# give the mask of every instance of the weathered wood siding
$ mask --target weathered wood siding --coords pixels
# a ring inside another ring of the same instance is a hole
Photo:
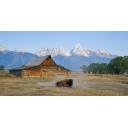
[[[45,67],[38,69],[33,69],[35,68],[24,70],[22,71],[22,75],[25,77],[46,77],[58,75],[68,75],[69,73],[69,72],[62,69],[62,71],[60,68],[56,67]]]

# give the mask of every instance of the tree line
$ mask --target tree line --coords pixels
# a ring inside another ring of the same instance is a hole
[[[125,57],[117,57],[111,60],[110,63],[106,64],[107,63],[93,63],[87,66],[83,65],[85,66],[82,66],[82,68],[83,72],[87,73],[100,74],[128,74],[128,56],[123,56]]]

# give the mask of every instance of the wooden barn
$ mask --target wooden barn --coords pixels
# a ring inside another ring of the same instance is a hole
[[[22,77],[45,77],[59,75],[68,75],[71,71],[59,65],[57,65],[50,55],[42,57],[41,57],[37,59],[33,60],[24,66],[16,69],[11,69],[10,72],[11,74]]]

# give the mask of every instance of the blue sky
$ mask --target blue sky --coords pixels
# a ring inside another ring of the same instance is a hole
[[[72,32],[53,32],[55,31],[47,32],[8,32],[4,31],[6,32],[0,32],[0,45],[2,45],[11,50],[20,49],[24,49],[30,52],[34,52],[38,50],[40,48],[49,48],[62,47],[68,50],[72,49],[76,43],[80,43],[82,47],[87,48],[94,50],[99,49],[105,49],[109,51],[114,54],[121,55],[128,55],[128,32],[74,32],[76,31]]]

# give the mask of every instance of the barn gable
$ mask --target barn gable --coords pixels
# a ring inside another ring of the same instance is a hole
[[[45,66],[57,66],[57,65],[51,57],[49,57],[45,59],[40,65]]]

